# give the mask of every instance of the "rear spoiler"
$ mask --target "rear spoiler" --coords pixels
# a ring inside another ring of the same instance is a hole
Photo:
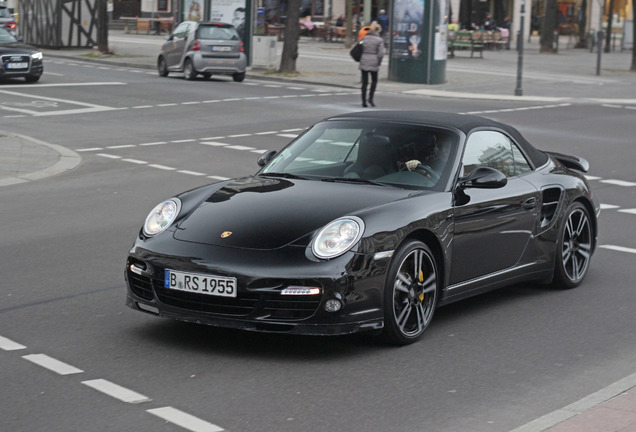
[[[586,173],[589,169],[589,163],[586,159],[574,156],[553,152],[544,152],[561,163],[568,168],[580,171]]]

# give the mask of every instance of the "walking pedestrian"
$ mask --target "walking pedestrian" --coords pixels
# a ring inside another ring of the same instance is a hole
[[[378,78],[378,73],[384,54],[384,45],[383,40],[379,35],[381,28],[377,22],[373,22],[368,33],[362,38],[363,46],[363,52],[360,60],[359,67],[361,74],[362,88],[361,86],[362,106],[367,108],[367,88],[369,84],[369,74],[371,77],[371,83],[369,91],[368,103],[375,108],[374,95],[376,89]]]

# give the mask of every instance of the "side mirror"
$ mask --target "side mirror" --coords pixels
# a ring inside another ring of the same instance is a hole
[[[458,179],[458,188],[466,188],[470,187],[475,188],[489,188],[491,189],[504,187],[507,183],[507,179],[505,175],[496,169],[488,167],[478,167],[471,174],[466,177]]]
[[[273,150],[270,150],[265,153],[258,158],[257,163],[260,167],[262,167],[266,165],[277,155],[277,151]]]

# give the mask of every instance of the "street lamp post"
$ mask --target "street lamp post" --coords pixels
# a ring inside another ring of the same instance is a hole
[[[523,96],[522,83],[523,54],[524,27],[525,15],[525,0],[521,0],[520,13],[520,27],[518,41],[518,56],[517,75],[517,79],[515,91],[516,96]]]

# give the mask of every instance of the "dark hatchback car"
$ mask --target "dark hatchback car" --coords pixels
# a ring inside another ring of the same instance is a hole
[[[555,287],[575,288],[586,276],[596,244],[599,206],[583,174],[590,165],[582,158],[537,150],[512,126],[479,117],[445,113],[396,111],[370,111],[334,116],[313,126],[282,150],[261,155],[262,169],[254,175],[206,185],[163,201],[149,214],[130,251],[127,263],[128,305],[137,310],[186,321],[247,330],[328,335],[367,331],[382,332],[389,341],[403,345],[419,339],[429,325],[436,307],[500,287],[524,281],[552,282]]]
[[[244,81],[247,64],[243,43],[235,27],[230,24],[215,22],[201,22],[187,21],[182,23],[167,37],[159,55],[157,64],[159,76],[166,77],[171,72],[183,72],[186,79],[193,80],[200,74],[207,79],[216,74],[231,75],[234,81],[239,82]]]
[[[42,52],[32,46],[22,43],[8,31],[4,28],[0,28],[0,79],[15,78],[24,78],[28,83],[37,82],[43,73],[43,59]]]

